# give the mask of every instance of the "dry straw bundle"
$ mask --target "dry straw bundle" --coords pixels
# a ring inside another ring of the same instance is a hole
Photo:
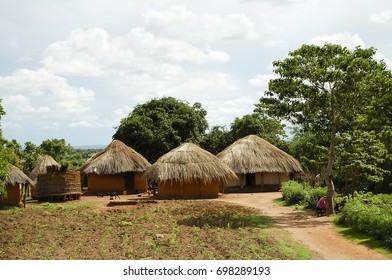
[[[303,172],[301,165],[297,160],[285,152],[281,150],[267,141],[255,135],[250,135],[236,141],[221,152],[216,156],[220,159],[232,169],[235,173],[240,174],[263,172],[272,173],[272,172],[283,173],[291,173],[289,172],[299,173]]]
[[[39,175],[47,173],[48,168],[52,170],[59,170],[61,166],[60,165],[60,164],[55,161],[51,156],[47,155],[43,156],[41,156],[37,161],[36,165],[35,166],[31,172],[29,176],[33,181],[37,181],[37,179]]]
[[[151,164],[140,154],[133,149],[127,146],[119,140],[113,140],[105,149],[91,157],[82,168],[82,172],[87,174],[94,173],[100,175],[109,175],[130,172],[144,172]]]
[[[192,143],[185,143],[164,155],[160,158],[145,172],[145,176],[151,181],[157,182],[162,181],[189,182],[198,182],[209,183],[214,180],[218,179],[222,179],[224,180],[232,178],[237,178],[231,169],[227,165],[223,163],[214,155]]]

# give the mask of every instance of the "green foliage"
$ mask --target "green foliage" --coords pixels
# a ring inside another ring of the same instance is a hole
[[[73,149],[70,144],[66,143],[67,142],[63,139],[47,139],[42,142],[40,146],[39,146],[43,153],[43,154],[51,156],[55,160],[60,163],[61,163],[61,161],[69,157]]]
[[[216,155],[216,154],[220,152],[233,142],[231,142],[230,132],[225,129],[224,127],[220,126],[213,126],[208,133],[204,136],[202,141],[200,144],[201,147]]]
[[[7,156],[6,151],[2,148],[4,147],[0,146],[0,206],[1,204],[1,197],[5,197],[7,196],[7,192],[5,187],[4,182],[8,173],[7,171],[8,167],[8,161],[6,160]]]
[[[315,209],[317,202],[319,198],[326,195],[327,191],[328,190],[324,187],[317,187],[313,188],[311,187],[307,187],[306,190],[306,195],[303,204],[307,209]]]
[[[4,180],[6,179],[7,173],[8,163],[7,158],[7,154],[3,146],[3,142],[4,140],[2,136],[1,121],[0,123],[0,198],[1,196],[5,196],[7,195],[6,190],[4,184]],[[0,97],[0,122],[2,117],[5,113],[1,104],[2,100]]]
[[[40,155],[44,154],[43,153],[42,149],[38,146],[29,141],[25,143],[25,144],[22,155],[23,166],[23,170],[28,171],[32,171]]]
[[[320,133],[306,132],[295,130],[294,136],[289,145],[289,152],[292,156],[300,161],[304,169],[308,175],[307,182],[314,186],[315,175],[325,173],[326,165],[328,158],[328,137],[323,137]]]
[[[162,155],[174,148],[185,142],[200,143],[208,125],[205,117],[207,113],[202,107],[200,103],[196,103],[191,107],[187,102],[178,100],[172,97],[165,97],[160,99],[154,99],[141,105],[137,105],[131,113],[126,118],[122,119],[113,138],[120,140],[145,156],[150,162],[154,162]]]
[[[256,112],[250,115],[245,115],[241,118],[235,118],[234,122],[231,125],[231,129],[230,133],[232,142],[252,134],[259,136],[268,141],[276,145],[280,142],[281,137],[285,137],[284,125],[275,118],[268,116],[260,112]]]
[[[300,126],[302,132],[318,135],[322,138],[327,136],[328,145],[320,145],[316,142],[315,151],[318,156],[320,147],[327,147],[325,170],[330,197],[334,191],[332,179],[335,175],[334,165],[336,136],[347,132],[351,137],[355,137],[355,130],[370,131],[374,130],[378,136],[387,127],[391,127],[389,115],[391,115],[392,75],[383,62],[379,62],[374,58],[375,48],[363,49],[357,47],[353,52],[339,45],[325,44],[324,46],[304,45],[300,48],[289,53],[290,58],[273,62],[274,71],[279,77],[270,81],[268,90],[257,106],[259,111],[265,112],[269,115],[284,118]],[[374,178],[374,163],[365,163],[361,160],[361,172],[365,172],[368,178]],[[316,170],[321,159],[306,157],[307,165]],[[386,116],[381,123],[376,120],[381,109],[386,111]],[[391,138],[387,137],[382,141],[390,153]],[[361,152],[357,144],[355,148],[358,156]],[[365,165],[373,165],[371,172]],[[368,155],[371,151],[363,151]],[[367,119],[371,120],[368,125]],[[343,180],[347,177],[341,176]]]
[[[327,191],[326,188],[318,187],[314,188],[306,184],[302,184],[295,181],[288,181],[283,183],[281,188],[283,200],[285,201],[287,205],[301,205],[309,209],[315,209],[318,198],[322,196],[325,196]]]
[[[392,195],[374,195],[369,193],[364,195],[358,195],[353,199],[349,200],[344,207],[339,218],[338,223],[352,227],[356,231],[369,235],[376,239],[380,240],[386,247],[392,248]]]
[[[30,159],[38,158],[37,155],[39,153],[49,155],[62,165],[67,166],[71,169],[76,169],[82,166],[86,160],[90,157],[95,150],[90,150],[84,151],[75,149],[63,139],[48,139],[43,141],[39,147],[35,147],[32,143],[26,143],[25,156],[26,158]],[[36,161],[35,159],[34,163],[32,161],[28,163],[33,163],[30,167],[34,165]]]
[[[282,183],[281,189],[282,195],[283,198],[286,203],[290,205],[299,204],[303,203],[305,201],[306,193],[305,187],[302,184],[295,181],[289,181]]]
[[[374,132],[369,132],[356,130],[350,133],[342,133],[337,139],[337,155],[336,159],[337,165],[337,176],[338,176],[345,181],[345,187],[343,190],[344,195],[349,195],[355,190],[363,190],[367,188],[370,182],[379,182],[383,180],[385,174],[390,173],[389,171],[383,169],[382,165],[386,160],[388,153],[383,143],[379,140]]]

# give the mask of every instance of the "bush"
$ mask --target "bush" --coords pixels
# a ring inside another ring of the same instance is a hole
[[[355,230],[373,237],[374,238],[380,240],[386,247],[392,248],[392,195],[381,195],[361,194],[357,195],[355,199],[350,199],[346,204],[342,211],[338,221],[341,224],[347,225],[351,227]]]
[[[299,204],[300,204],[305,201],[306,193],[305,187],[301,184],[295,181],[289,181],[282,183],[281,189],[282,193],[282,196],[285,202],[290,205]]]
[[[318,201],[319,197],[325,196],[327,192],[326,188],[320,187],[314,188],[310,188],[309,186],[306,191],[306,195],[304,203],[304,206],[309,209],[315,209]]]
[[[306,208],[311,209],[315,209],[318,199],[318,197],[326,195],[327,189],[321,187],[313,188],[307,185],[301,184],[295,181],[289,181],[283,183],[281,189],[283,198],[285,202],[289,205],[301,204]]]

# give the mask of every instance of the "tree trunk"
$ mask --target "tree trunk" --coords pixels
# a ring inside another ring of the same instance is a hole
[[[328,189],[326,199],[327,206],[326,210],[326,214],[333,214],[334,212],[334,199],[333,201],[335,191],[332,174],[333,172],[333,166],[335,154],[335,150],[336,136],[337,126],[336,117],[334,113],[333,114],[332,119],[330,143],[329,156],[327,168],[327,185]]]

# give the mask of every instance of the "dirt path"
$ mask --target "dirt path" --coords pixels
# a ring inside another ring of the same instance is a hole
[[[326,260],[379,260],[388,258],[370,249],[363,245],[358,244],[346,239],[336,232],[331,221],[331,217],[320,217],[287,207],[281,206],[272,201],[273,199],[281,197],[281,193],[277,192],[271,193],[257,193],[225,194],[218,199],[224,201],[238,204],[259,209],[265,214],[273,218],[277,223],[280,226],[291,232],[293,238],[301,242],[314,252],[313,259]]]

